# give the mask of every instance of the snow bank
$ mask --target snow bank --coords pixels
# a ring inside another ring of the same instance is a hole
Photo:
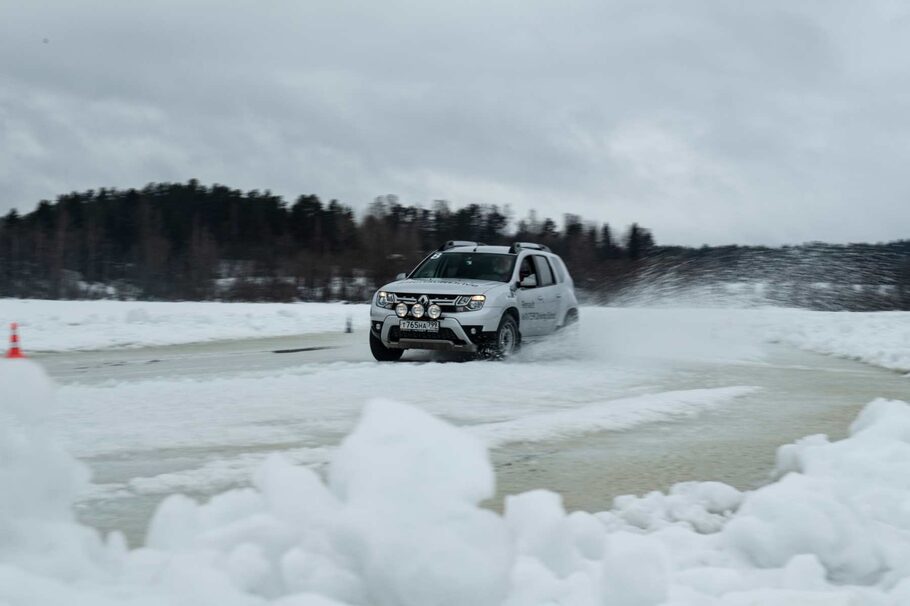
[[[56,593],[49,587],[61,583],[80,583],[87,579],[99,579],[102,575],[97,563],[110,561],[125,543],[119,535],[112,535],[105,546],[96,532],[75,523],[71,506],[77,495],[85,489],[89,476],[88,470],[53,442],[44,425],[52,400],[51,384],[41,368],[29,361],[0,359],[0,603],[28,603],[33,586],[36,595]]]
[[[910,312],[819,312],[793,309],[649,308],[585,308],[582,313],[582,345],[586,356],[642,357],[651,360],[697,360],[706,361],[761,358],[761,344],[769,340],[780,341],[811,351],[859,360],[886,368],[910,372]],[[368,306],[333,303],[265,303],[65,301],[0,299],[0,323],[20,322],[25,346],[29,351],[60,351],[174,344],[342,331],[349,317],[356,329],[365,329],[369,321]],[[543,347],[528,348],[522,355],[524,362],[579,355],[577,342],[567,345],[556,338]]]
[[[478,505],[493,494],[494,477],[484,446],[474,437],[410,406],[381,401],[369,403],[357,428],[342,442],[330,465],[326,482],[310,470],[272,456],[254,473],[253,488],[229,491],[201,504],[182,496],[170,496],[155,513],[144,547],[129,551],[116,533],[105,539],[74,522],[69,505],[86,478],[86,470],[50,441],[43,422],[52,398],[47,379],[30,361],[0,361],[0,603],[13,605],[76,604],[187,604],[312,606],[351,605],[584,605],[907,604],[910,593],[910,404],[879,399],[866,407],[851,428],[851,437],[835,443],[817,435],[779,449],[777,468],[780,479],[754,492],[742,493],[718,483],[685,483],[667,493],[617,499],[613,510],[597,514],[565,512],[557,494],[536,490],[507,498],[502,517]]]
[[[727,404],[732,400],[757,392],[760,388],[751,386],[733,386],[720,388],[671,391],[606,401],[549,412],[520,416],[502,422],[479,424],[467,429],[482,438],[487,446],[494,447],[513,442],[546,441],[590,432],[625,429],[647,423],[690,417],[705,411],[715,409]]]
[[[290,462],[315,467],[328,463],[336,449],[324,446],[275,448],[275,444],[300,443],[312,438],[315,424],[321,432],[342,435],[352,429],[360,409],[344,403],[344,399],[368,400],[370,389],[352,393],[338,386],[336,400],[282,381],[282,390],[269,390],[269,381],[261,379],[252,386],[260,392],[254,395],[243,381],[218,382],[213,394],[232,394],[207,401],[195,401],[192,413],[185,410],[186,402],[193,399],[198,382],[178,384],[184,389],[182,397],[174,392],[160,398],[155,383],[144,382],[135,391],[111,390],[110,398],[120,403],[103,407],[86,420],[72,414],[54,420],[53,427],[74,453],[84,457],[100,455],[128,459],[138,449],[171,451],[210,449],[209,459],[195,467],[153,475],[134,477],[125,482],[94,484],[80,497],[81,501],[183,492],[210,494],[248,483],[253,472],[269,455],[278,452]],[[521,397],[517,389],[512,393],[526,405],[498,411],[489,423],[471,415],[457,399],[428,406],[434,396],[415,381],[409,389],[406,402],[454,419],[459,412],[458,424],[490,449],[517,442],[547,441],[598,431],[627,429],[641,424],[686,418],[733,403],[737,399],[759,392],[758,388],[746,386],[671,391],[627,398],[609,399],[538,413],[533,401]],[[103,388],[63,387],[59,392],[66,397],[68,406],[87,404],[96,407]],[[470,379],[458,372],[462,365],[451,376],[426,383],[434,391],[455,392],[457,381]],[[233,454],[232,443],[259,444],[263,451]],[[283,403],[274,407],[243,405],[258,395],[264,401]],[[539,392],[541,399],[558,400],[558,392]],[[382,381],[369,381],[369,376],[361,381],[374,390]],[[309,393],[307,400],[286,397],[292,393]],[[496,411],[496,403],[485,400],[483,404]],[[332,386],[349,381],[331,381]]]
[[[591,345],[600,343],[622,355],[645,358],[652,363],[663,360],[687,362],[702,361],[756,360],[762,358],[764,345],[770,342],[785,343],[808,351],[850,359],[893,370],[910,372],[910,312],[825,312],[777,308],[741,309],[664,307],[660,308],[587,308],[582,310],[583,342]]]
[[[810,351],[852,359],[889,369],[910,372],[910,312],[793,312],[780,317],[787,320],[773,327],[771,333],[779,340]]]
[[[220,340],[283,336],[311,333],[343,331],[349,317],[357,328],[367,328],[369,321],[367,306],[336,303],[228,303],[206,302],[70,301],[0,299],[0,323],[20,322],[25,347],[30,351],[59,351],[180,344]]]

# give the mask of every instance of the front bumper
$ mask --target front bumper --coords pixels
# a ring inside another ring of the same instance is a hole
[[[461,324],[455,317],[447,316],[439,319],[439,333],[401,331],[400,326],[400,318],[396,315],[390,314],[379,317],[374,310],[371,320],[371,332],[380,339],[385,347],[395,349],[419,349],[476,353],[486,341],[491,338],[491,333],[485,330],[484,323],[478,318],[470,318],[469,321],[477,321],[477,324]],[[463,314],[467,316],[475,314]]]

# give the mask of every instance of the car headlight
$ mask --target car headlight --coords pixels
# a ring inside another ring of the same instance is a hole
[[[441,309],[439,305],[435,304],[431,304],[427,309],[427,314],[431,319],[435,320],[439,318],[441,314]]]
[[[419,318],[423,317],[425,310],[423,304],[417,303],[412,306],[411,310],[411,314],[412,314],[414,318]]]
[[[403,319],[408,313],[408,308],[406,304],[402,303],[398,303],[395,309],[396,315]]]
[[[397,301],[397,297],[394,293],[390,293],[383,291],[379,291],[377,294],[377,306],[390,309],[394,308]]]
[[[455,303],[457,311],[476,311],[482,309],[486,299],[485,295],[474,295],[472,296],[464,295],[456,298]]]

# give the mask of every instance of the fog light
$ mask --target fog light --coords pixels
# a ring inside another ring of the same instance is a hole
[[[403,303],[398,303],[396,307],[396,313],[398,316],[403,318],[407,315],[408,311],[407,305]]]
[[[435,304],[431,304],[427,309],[427,314],[430,318],[434,320],[439,318],[441,314],[441,309],[439,305]]]
[[[476,328],[471,328],[470,332],[471,332],[472,335],[475,335],[476,333]]]
[[[411,309],[411,313],[415,318],[419,318],[423,317],[424,313],[424,306],[419,303],[415,303]]]

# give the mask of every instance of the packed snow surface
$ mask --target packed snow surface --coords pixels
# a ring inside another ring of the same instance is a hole
[[[514,362],[503,364],[378,364],[353,360],[231,373],[64,385],[56,391],[60,406],[52,408],[53,390],[39,368],[27,361],[0,361],[0,604],[459,604],[910,604],[910,406],[884,399],[869,404],[843,442],[813,436],[779,450],[776,482],[749,493],[715,482],[687,482],[662,493],[619,497],[608,512],[566,514],[557,494],[538,490],[506,498],[503,516],[479,507],[495,490],[487,449],[676,420],[763,396],[749,383],[688,375],[691,363],[761,367],[767,343],[780,343],[910,372],[910,313],[826,313],[786,310],[585,308],[578,341],[555,340],[525,348]],[[361,335],[368,317],[366,307],[335,304],[251,304],[23,301],[0,300],[0,321],[20,321],[26,352],[155,345],[342,331],[349,315]],[[179,495],[166,498],[151,521],[144,547],[130,550],[118,532],[105,537],[75,521],[71,506],[80,499],[118,496],[215,493],[235,487],[201,504]],[[156,467],[137,468],[116,482],[90,484],[88,469],[71,456],[128,466],[136,460],[160,462]]]
[[[41,369],[30,361],[0,361],[0,601],[13,605],[185,604],[315,606],[348,605],[589,605],[910,604],[910,404],[878,399],[867,406],[852,425],[850,438],[832,443],[823,436],[812,436],[779,449],[776,482],[745,493],[715,482],[680,484],[668,492],[617,499],[611,511],[565,513],[558,495],[540,489],[507,498],[502,516],[478,505],[493,494],[495,479],[484,444],[475,436],[412,406],[381,400],[369,402],[355,428],[332,453],[325,480],[278,455],[268,458],[253,474],[252,487],[225,492],[202,504],[176,494],[161,504],[150,525],[145,546],[130,551],[117,533],[104,537],[74,521],[71,505],[88,480],[87,469],[56,444],[46,424],[53,405],[53,390]]]
[[[492,448],[517,443],[543,443],[606,430],[618,431],[649,423],[674,421],[741,403],[757,391],[750,383],[722,379],[679,382],[677,363],[699,359],[745,361],[762,359],[755,343],[728,326],[720,330],[700,322],[681,322],[678,317],[652,318],[648,329],[629,334],[593,316],[583,318],[584,333],[577,338],[556,338],[525,348],[515,360],[501,365],[479,361],[441,364],[421,362],[384,364],[361,360],[367,356],[364,332],[355,333],[363,357],[329,362],[302,362],[281,368],[182,376],[162,376],[138,380],[64,384],[59,390],[63,405],[49,421],[68,450],[100,471],[88,499],[164,494],[181,489],[204,495],[241,484],[269,452],[281,452],[297,462],[318,466],[328,461],[333,445],[352,430],[365,402],[380,395],[416,406],[467,430]]]
[[[68,301],[0,299],[0,323],[19,322],[23,335],[23,345],[32,351],[61,351],[166,345],[234,339],[243,339],[343,331],[349,318],[355,328],[365,328],[369,322],[367,306],[338,303],[251,303],[100,301]]]
[[[24,345],[32,351],[63,351],[178,344],[233,339],[244,339],[343,331],[349,318],[355,329],[362,330],[369,324],[368,306],[337,303],[252,303],[97,301],[65,301],[0,299],[0,323],[19,322],[22,327]],[[759,338],[782,341],[807,350],[853,359],[894,370],[910,372],[910,312],[820,312],[792,309],[765,308],[753,309],[693,309],[649,309],[649,318],[658,318],[672,332],[674,317],[687,322],[699,315],[710,316],[712,327],[728,325],[739,331],[748,326],[747,342]],[[641,325],[635,321],[641,310],[635,308],[584,308],[582,315],[594,317],[620,331],[640,331]],[[628,343],[632,350],[653,345],[649,340],[640,341],[636,332],[628,332]],[[705,352],[717,340],[709,339],[705,344]]]

